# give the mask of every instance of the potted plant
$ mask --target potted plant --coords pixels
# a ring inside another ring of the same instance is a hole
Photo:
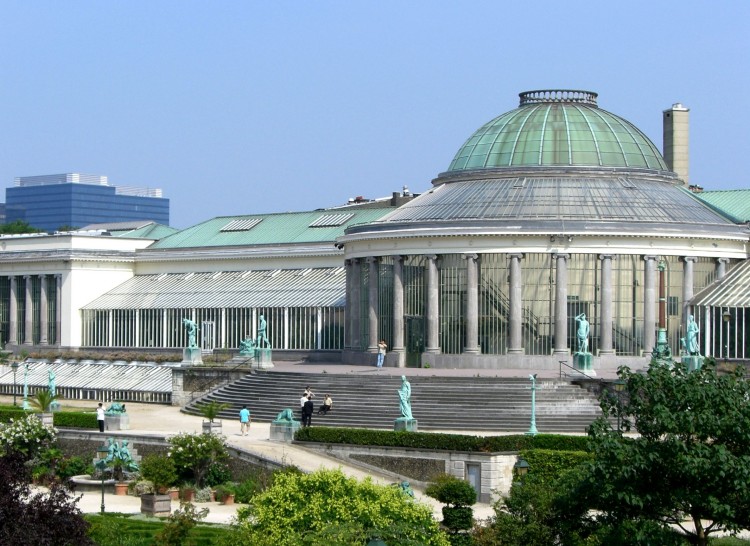
[[[179,490],[179,496],[181,501],[188,502],[193,502],[195,495],[195,485],[190,483],[184,483]]]
[[[227,505],[234,504],[234,501],[236,493],[236,488],[234,484],[228,482],[218,486],[215,491],[215,499],[222,504]]]
[[[168,493],[168,488],[176,482],[177,478],[176,468],[173,461],[169,456],[153,454],[144,458],[141,462],[140,468],[143,478],[152,482],[154,486],[154,493],[141,495],[141,512],[152,515],[158,515],[169,514],[171,511],[171,503],[172,497]]]
[[[53,426],[53,414],[51,411],[51,405],[58,397],[54,395],[48,390],[41,390],[36,392],[30,400],[32,406],[41,412],[37,415],[44,425],[49,426]]]
[[[204,433],[222,434],[222,422],[216,419],[222,411],[229,408],[230,404],[218,402],[213,400],[205,404],[202,404],[199,408],[201,415],[208,421],[203,421],[202,425],[202,429]]]

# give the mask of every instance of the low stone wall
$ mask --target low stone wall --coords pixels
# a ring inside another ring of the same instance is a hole
[[[487,453],[413,449],[341,444],[329,444],[310,442],[298,442],[303,446],[363,467],[383,471],[394,476],[394,481],[404,479],[417,483],[423,487],[441,473],[447,473],[471,482],[476,479],[479,483],[479,501],[485,503],[493,502],[509,492],[513,476],[513,467],[517,459],[517,453]]]

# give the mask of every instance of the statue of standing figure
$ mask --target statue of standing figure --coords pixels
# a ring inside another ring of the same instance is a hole
[[[257,347],[262,348],[264,343],[266,348],[271,348],[271,345],[267,336],[267,323],[262,313],[259,317],[258,327],[257,334]]]
[[[402,383],[400,389],[397,391],[400,399],[400,410],[402,418],[409,419],[409,420],[413,419],[411,408],[411,402],[410,398],[411,394],[411,387],[405,376],[401,375]]]
[[[56,375],[54,371],[55,370],[50,369],[48,372],[48,389],[51,395],[54,396],[56,395]]]
[[[192,349],[197,347],[196,337],[197,327],[195,322],[187,318],[183,318],[183,324],[188,334],[188,348]]]
[[[578,325],[577,330],[578,353],[588,353],[588,339],[590,328],[589,322],[587,321],[585,313],[581,313],[575,317],[575,319]]]
[[[686,337],[686,348],[689,355],[700,355],[700,351],[698,337],[699,329],[692,314],[688,318]]]

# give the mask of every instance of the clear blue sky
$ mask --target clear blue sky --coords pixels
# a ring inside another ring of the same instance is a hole
[[[108,175],[111,184],[160,187],[171,201],[171,224],[182,228],[219,215],[299,210],[342,204],[351,196],[383,197],[407,184],[414,193],[425,190],[436,175],[445,170],[463,141],[483,123],[517,106],[519,91],[544,88],[574,88],[599,92],[599,105],[635,123],[661,148],[661,111],[678,101],[691,108],[691,181],[710,189],[750,188],[747,93],[750,89],[750,1],[654,1],[602,2],[338,1],[75,1],[0,0],[0,188],[11,186],[15,176],[76,172]]]

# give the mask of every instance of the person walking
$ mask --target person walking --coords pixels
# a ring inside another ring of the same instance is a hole
[[[379,369],[381,369],[383,365],[386,352],[388,346],[384,340],[380,340],[378,344],[377,367]]]
[[[312,401],[312,397],[308,397],[302,408],[302,426],[307,427],[311,426],[311,421],[314,410],[314,404]]]
[[[248,435],[250,426],[251,419],[251,415],[245,404],[240,411],[239,414],[241,429],[241,435],[246,436]]]
[[[105,428],[105,411],[103,407],[102,403],[99,403],[96,410],[97,416],[97,421],[99,428],[99,432],[104,432]]]

